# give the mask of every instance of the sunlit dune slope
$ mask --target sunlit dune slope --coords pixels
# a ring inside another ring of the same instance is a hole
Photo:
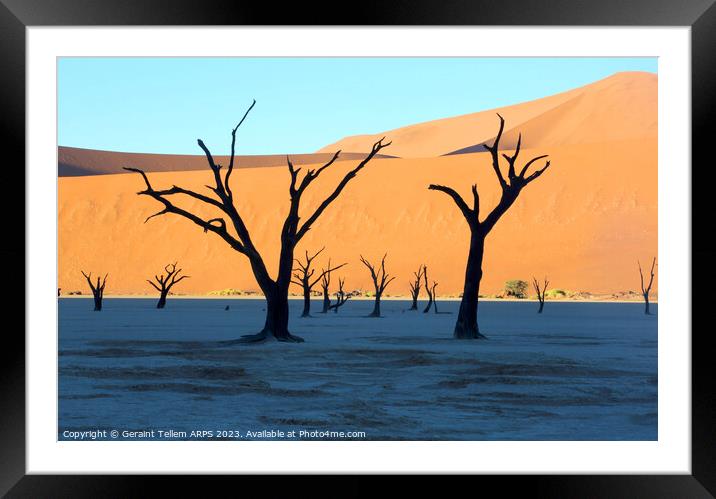
[[[523,150],[522,158],[549,152],[553,165],[540,179],[529,185],[487,239],[483,293],[494,293],[501,289],[505,280],[549,276],[551,288],[605,292],[639,289],[639,277],[636,262],[650,260],[657,253],[657,145],[655,137],[598,143],[554,145],[547,149]],[[445,194],[426,190],[429,183],[449,184],[470,200],[470,184],[477,183],[481,195],[483,215],[495,204],[499,188],[486,153],[418,159],[380,159],[370,163],[347,187],[298,245],[297,256],[327,247],[317,265],[324,265],[329,255],[334,263],[349,262],[335,276],[345,276],[347,289],[370,289],[371,283],[366,269],[359,263],[359,254],[376,261],[387,251],[387,270],[398,277],[387,289],[388,294],[408,294],[408,281],[419,264],[426,263],[440,295],[460,294],[468,245],[468,230],[460,212]],[[162,209],[158,202],[135,193],[143,188],[142,179],[134,174],[59,178],[59,285],[66,292],[87,289],[79,270],[109,273],[107,294],[155,293],[145,280],[160,271],[167,262],[177,261],[191,277],[177,286],[176,292],[201,294],[226,288],[253,290],[258,289],[245,257],[232,251],[221,239],[176,215],[157,216],[145,224],[146,217]],[[279,247],[279,232],[288,208],[289,173],[283,166],[238,170],[232,178],[232,187],[241,213],[271,272],[275,273]],[[331,166],[305,193],[300,215],[305,219],[356,161],[344,161]],[[149,175],[156,188],[178,185],[205,193],[212,174],[205,169],[198,171],[155,173]],[[219,216],[188,198],[179,204],[201,214]]]
[[[524,146],[536,148],[657,137],[657,75],[645,72],[622,72],[588,85],[559,94],[511,106],[416,124],[375,134],[350,136],[322,148],[317,152],[328,152],[340,149],[350,151],[368,151],[375,140],[383,136],[389,137],[393,142],[390,151],[391,155],[408,158],[430,157],[456,153],[482,151],[481,144],[494,138],[499,123],[495,113],[500,113],[506,120],[504,147],[515,147],[518,132],[523,132]]]

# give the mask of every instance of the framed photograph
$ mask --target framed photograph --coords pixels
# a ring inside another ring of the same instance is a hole
[[[70,490],[136,495],[146,474],[405,474],[530,475],[521,479],[491,477],[509,490],[525,487],[539,496],[710,497],[714,493],[713,380],[708,344],[692,319],[707,294],[692,288],[692,261],[706,272],[693,282],[711,283],[706,241],[692,243],[692,227],[706,211],[692,194],[692,163],[706,160],[705,139],[716,77],[713,60],[716,8],[706,2],[655,9],[646,1],[617,7],[513,3],[489,12],[460,3],[434,17],[422,9],[382,9],[373,22],[349,27],[297,17],[266,24],[268,12],[227,22],[218,3],[196,16],[158,7],[4,2],[2,9],[7,153],[25,164],[25,263],[25,340],[14,337],[3,364],[3,493],[20,498]],[[23,257],[14,247],[5,253],[13,263]]]

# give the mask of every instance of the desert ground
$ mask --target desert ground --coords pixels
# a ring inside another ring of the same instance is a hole
[[[190,439],[191,431],[215,431],[213,438],[240,440],[272,438],[264,430],[296,431],[296,438],[332,439],[309,432],[361,432],[345,438],[352,440],[653,440],[657,439],[657,315],[645,316],[639,303],[551,303],[539,317],[534,302],[488,302],[481,304],[481,327],[489,341],[458,341],[450,338],[458,302],[440,303],[440,314],[407,311],[408,301],[385,301],[382,319],[366,318],[372,307],[368,301],[349,301],[339,312],[299,319],[301,303],[291,301],[291,331],[306,338],[303,344],[228,345],[220,343],[261,328],[263,300],[170,300],[165,310],[156,310],[152,299],[107,299],[102,313],[93,313],[91,299],[59,299],[59,439],[71,439],[71,432],[95,430],[122,432],[156,430],[152,439],[163,440],[157,430],[176,430],[175,439]]]
[[[479,186],[484,211],[495,204],[499,189],[488,154],[475,147],[495,136],[499,112],[507,121],[503,143],[514,148],[517,130],[524,134],[522,158],[549,153],[552,166],[537,182],[530,184],[488,238],[481,292],[486,295],[500,293],[506,280],[549,276],[550,288],[620,296],[639,290],[638,259],[644,264],[657,254],[657,154],[656,75],[645,73],[619,73],[609,78],[562,94],[509,107],[430,122],[367,136],[349,137],[318,152],[323,155],[296,155],[296,164],[319,165],[335,148],[343,148],[346,158],[329,168],[304,196],[301,213],[310,213],[376,137],[385,135],[394,142],[385,152],[396,158],[376,158],[352,182],[301,242],[296,254],[326,248],[317,264],[349,262],[338,274],[345,277],[347,290],[370,290],[370,279],[358,256],[377,259],[387,252],[387,271],[399,278],[387,288],[387,294],[407,296],[409,279],[420,264],[425,263],[441,297],[460,295],[469,231],[452,201],[442,194],[426,190],[430,183],[447,184],[468,198],[473,182]],[[177,185],[205,192],[211,177],[202,157],[118,153],[60,148],[60,173],[59,184],[59,286],[65,292],[87,291],[80,269],[109,275],[106,295],[141,295],[154,293],[145,280],[161,271],[167,263],[177,261],[189,276],[173,292],[199,296],[225,289],[258,291],[246,259],[188,221],[171,215],[144,222],[145,218],[159,210],[156,202],[135,194],[144,187],[139,175],[114,173],[123,165],[146,167],[156,188]],[[237,171],[232,179],[238,206],[270,270],[275,272],[278,256],[279,231],[288,207],[289,172],[279,157],[238,158],[246,168]],[[182,206],[206,214],[198,204],[186,199]]]

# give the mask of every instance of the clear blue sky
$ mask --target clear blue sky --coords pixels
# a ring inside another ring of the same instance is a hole
[[[619,71],[657,71],[657,58],[60,58],[58,62],[58,132],[60,145],[118,151],[189,154],[202,154],[195,141],[201,137],[215,154],[228,154],[231,130],[254,97],[258,102],[241,129],[237,141],[237,154],[274,154],[312,152],[347,135],[372,133],[429,120],[464,114],[539,98],[599,80]]]

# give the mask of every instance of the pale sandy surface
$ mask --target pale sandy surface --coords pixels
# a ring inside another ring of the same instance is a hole
[[[107,299],[102,313],[92,312],[92,300],[59,300],[59,439],[63,431],[112,430],[231,430],[241,433],[239,440],[252,439],[246,432],[266,430],[318,430],[366,432],[358,440],[657,440],[657,315],[645,316],[640,304],[553,303],[537,316],[535,303],[482,303],[480,311],[481,329],[490,339],[482,341],[460,341],[450,338],[458,303],[443,303],[441,315],[408,312],[408,302],[386,301],[381,319],[366,318],[372,304],[362,301],[348,302],[338,314],[315,314],[310,318],[300,319],[301,302],[291,301],[290,331],[306,338],[302,344],[227,345],[220,342],[259,330],[264,321],[262,300],[174,300],[163,310],[154,309],[154,300]]]

